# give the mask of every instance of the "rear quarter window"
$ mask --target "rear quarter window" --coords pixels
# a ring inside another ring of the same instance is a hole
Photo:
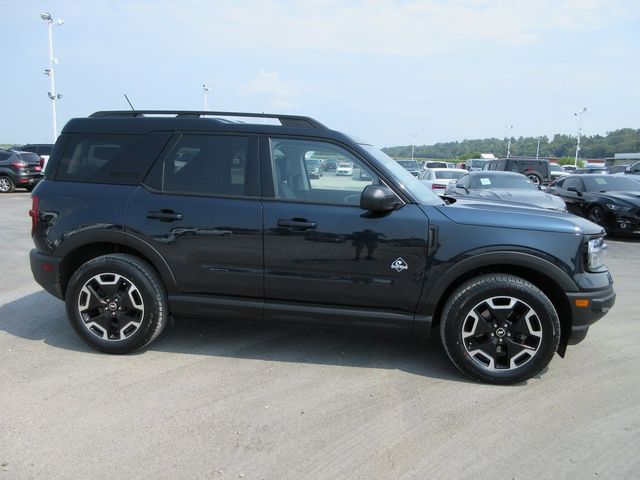
[[[143,135],[70,134],[54,179],[61,181],[129,185],[136,185],[140,183],[163,148],[170,136],[168,133],[154,133]]]

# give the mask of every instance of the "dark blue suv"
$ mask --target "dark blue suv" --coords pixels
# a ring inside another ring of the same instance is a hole
[[[608,311],[615,299],[611,277],[602,262],[604,229],[580,217],[533,208],[439,198],[396,162],[371,145],[360,143],[307,117],[221,112],[132,111],[95,113],[91,117],[70,120],[54,147],[45,178],[33,193],[31,266],[35,278],[48,292],[65,301],[70,323],[85,343],[106,353],[127,353],[145,347],[159,335],[170,316],[329,324],[427,335],[438,327],[448,355],[461,371],[475,380],[503,384],[521,382],[543,371],[556,351],[563,357],[567,346],[582,341],[590,325]],[[352,165],[353,175],[341,176],[326,170],[321,177],[308,171],[313,162]]]

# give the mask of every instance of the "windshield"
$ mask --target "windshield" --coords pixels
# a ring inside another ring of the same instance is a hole
[[[398,163],[403,167],[406,169],[420,169],[420,166],[417,161],[407,160],[398,160],[397,163]]]
[[[539,188],[532,183],[523,175],[506,175],[494,174],[484,171],[483,171],[481,175],[471,175],[470,188],[473,189],[524,189],[535,190]]]
[[[370,154],[385,168],[385,173],[395,182],[400,186],[408,191],[420,204],[429,205],[444,205],[444,202],[420,181],[410,173],[397,162],[383,152],[370,145],[362,144],[360,146],[366,150]]]
[[[624,177],[610,176],[612,175],[602,176],[592,175],[590,176],[584,176],[583,180],[587,191],[605,192],[608,191],[631,191],[636,192],[640,191],[640,183],[628,178]]]
[[[461,177],[462,175],[466,173],[465,171],[461,170],[455,170],[451,169],[453,170],[436,171],[434,172],[436,180],[437,179],[457,179]]]
[[[483,165],[489,160],[479,159],[471,159],[466,162],[467,167],[478,168],[482,169]]]
[[[564,170],[560,165],[556,164],[550,164],[550,170],[556,172],[564,172]]]
[[[347,163],[340,163],[338,166],[338,168],[351,168],[351,164]]]

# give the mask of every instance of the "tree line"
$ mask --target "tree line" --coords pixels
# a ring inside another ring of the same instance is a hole
[[[468,140],[440,143],[429,145],[416,146],[414,152],[414,158],[463,159],[479,157],[479,153],[492,153],[499,157],[506,157],[508,138],[494,138]],[[640,152],[640,129],[625,128],[609,132],[605,135],[582,136],[580,157],[591,159],[613,157],[615,153],[625,153]],[[511,155],[518,156],[535,156],[539,137],[540,141],[540,157],[571,157],[575,155],[577,136],[561,134],[556,134],[551,138],[546,136],[536,137],[525,137],[511,138]],[[382,148],[391,157],[411,157],[411,145]]]

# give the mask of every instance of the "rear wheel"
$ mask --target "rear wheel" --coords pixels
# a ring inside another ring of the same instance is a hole
[[[68,317],[77,334],[91,347],[104,352],[120,354],[132,352],[141,349],[150,343],[160,334],[166,323],[168,313],[164,289],[157,275],[151,266],[137,257],[121,254],[112,254],[95,258],[87,262],[76,271],[69,282],[66,295],[66,307]]]
[[[0,176],[0,193],[10,193],[14,191],[15,187],[15,185],[11,178],[7,176]]]
[[[540,185],[542,182],[542,178],[539,174],[535,173],[528,173],[527,176],[528,179],[533,183],[537,185]]]
[[[474,380],[498,384],[513,384],[522,382],[538,374],[547,366],[558,347],[560,336],[560,326],[558,316],[552,303],[537,287],[525,280],[515,276],[503,274],[492,274],[480,276],[466,282],[456,289],[446,303],[441,318],[441,336],[448,355],[457,368]]]

